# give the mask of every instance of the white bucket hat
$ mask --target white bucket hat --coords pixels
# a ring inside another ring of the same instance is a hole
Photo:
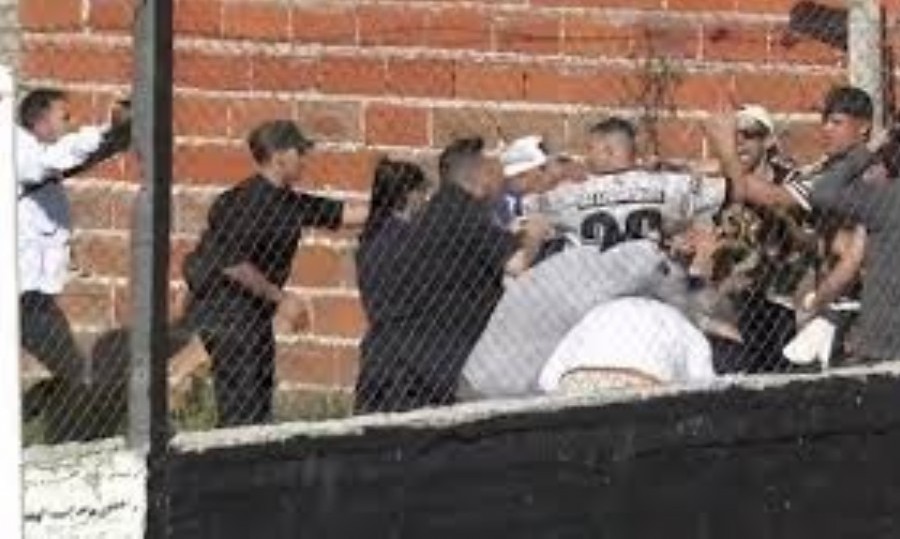
[[[739,129],[753,126],[755,124],[763,126],[771,136],[775,134],[775,124],[770,113],[763,106],[752,104],[745,104],[740,107],[737,112],[737,121]]]
[[[527,136],[515,140],[503,150],[500,156],[500,160],[503,167],[504,176],[508,178],[539,167],[547,163],[548,156],[541,146],[543,141],[542,137],[538,136]]]

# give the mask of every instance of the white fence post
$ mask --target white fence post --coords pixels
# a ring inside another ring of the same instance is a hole
[[[11,70],[0,64],[0,157],[0,235],[0,260],[4,260],[5,271],[0,272],[0,366],[0,421],[0,537],[15,539],[22,538],[22,449],[21,426],[19,308],[16,255],[17,251],[17,205],[14,132],[16,103],[15,83]]]
[[[867,91],[873,99],[876,126],[881,127],[885,119],[885,114],[883,68],[884,55],[883,40],[883,14],[879,0],[848,0],[848,35],[849,71],[851,83]]]

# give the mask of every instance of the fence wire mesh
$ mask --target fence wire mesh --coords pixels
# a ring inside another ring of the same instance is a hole
[[[672,0],[625,6],[620,2],[440,2],[182,0],[176,1],[172,269],[171,411],[176,428],[193,429],[421,408],[469,400],[695,383],[735,374],[816,372],[860,361],[896,359],[891,263],[897,140],[891,137],[864,182],[855,180],[871,162],[863,149],[873,117],[859,91],[831,89],[848,85],[848,11],[837,3],[680,2]],[[70,13],[31,1],[21,10],[20,75],[25,85],[66,89],[78,120],[101,121],[108,106],[129,93],[132,2],[86,0]],[[127,213],[135,174],[126,159],[115,158],[64,183],[75,208],[72,236],[78,265],[94,271],[74,276],[58,299],[76,334],[105,331],[99,346],[127,358]],[[126,401],[119,390],[78,398],[67,388],[44,393],[63,415],[56,430],[117,421]],[[73,377],[53,365],[119,365],[108,378],[121,390],[125,363],[54,359],[59,355],[82,357],[56,317],[22,326],[47,351],[35,354],[58,381]],[[883,58],[868,58],[885,83],[870,95],[891,105],[898,75],[891,59],[897,35],[892,11],[884,22]],[[54,312],[52,298],[40,295],[38,313]]]
[[[2,15],[10,31],[3,30],[3,61],[17,67],[19,94],[16,157],[18,176],[18,264],[20,297],[25,443],[55,443],[111,436],[123,433],[126,409],[129,248],[128,204],[132,192],[126,162],[130,133],[127,101],[130,91],[130,39],[127,34],[99,39],[103,24],[94,8],[86,21],[80,3],[4,2]]]

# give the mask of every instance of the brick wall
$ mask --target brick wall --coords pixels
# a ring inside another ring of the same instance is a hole
[[[586,122],[612,110],[649,119],[661,108],[664,116],[651,123],[661,139],[657,148],[664,156],[700,156],[704,145],[692,121],[723,97],[760,102],[783,116],[787,148],[805,158],[815,153],[815,107],[824,89],[844,76],[844,55],[814,42],[782,38],[792,0],[616,0],[354,1],[176,0],[176,139],[172,288],[176,306],[183,287],[177,267],[202,227],[209,202],[218,191],[247,174],[249,163],[240,141],[252,124],[274,116],[294,116],[322,143],[308,169],[308,188],[342,194],[363,194],[367,188],[373,159],[380,151],[427,161],[451,137],[472,132],[510,136],[541,131],[557,146],[578,151]],[[72,89],[80,119],[98,119],[114,97],[127,91],[130,74],[130,25],[133,2],[126,0],[21,0],[20,19],[24,30],[20,72],[29,81],[50,83]],[[309,324],[300,336],[286,337],[279,351],[281,380],[317,385],[347,385],[354,377],[356,357],[355,343],[365,324],[353,286],[352,235],[312,234],[303,244],[290,285],[307,299]],[[76,251],[80,274],[68,291],[66,308],[84,330],[127,324],[128,220],[136,180],[132,163],[121,159],[71,184],[78,230]],[[898,2],[887,0],[895,14]]]

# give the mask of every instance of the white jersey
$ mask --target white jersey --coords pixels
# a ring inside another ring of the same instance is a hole
[[[546,193],[529,197],[524,204],[526,213],[540,213],[548,217],[559,234],[575,245],[596,245],[605,249],[621,242],[636,239],[657,239],[664,229],[698,218],[710,218],[722,208],[727,199],[727,184],[723,178],[699,178],[687,173],[633,169],[621,172],[589,177],[585,182],[564,184]]]

